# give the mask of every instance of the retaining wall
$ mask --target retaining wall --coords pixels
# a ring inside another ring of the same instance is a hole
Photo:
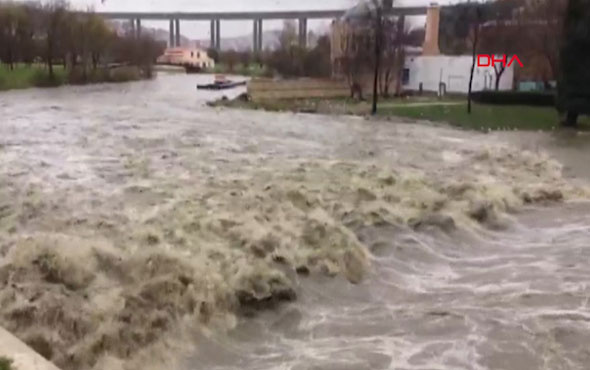
[[[269,99],[317,98],[350,97],[350,90],[347,82],[343,80],[322,79],[300,78],[302,79],[284,80],[262,79],[253,79],[248,82],[248,93],[254,101]]]

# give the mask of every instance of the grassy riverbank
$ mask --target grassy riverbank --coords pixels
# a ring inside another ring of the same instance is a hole
[[[206,70],[207,73],[221,74],[238,75],[253,77],[257,77],[268,76],[269,72],[266,67],[256,64],[250,64],[247,66],[240,64],[235,65],[231,68],[226,64],[216,64],[214,68]]]
[[[446,123],[463,128],[486,131],[491,130],[552,130],[558,127],[559,118],[556,109],[549,107],[491,105],[474,103],[472,113],[468,115],[464,98],[457,97],[441,100],[425,97],[400,98],[380,100],[378,112],[379,116],[388,118],[401,117]],[[322,99],[289,99],[254,101],[239,100],[214,102],[213,106],[222,106],[245,109],[256,109],[272,111],[287,111],[303,113],[338,114],[366,115],[370,113],[371,105],[369,101],[359,101],[346,98]],[[579,123],[580,129],[590,129],[590,117],[581,117]]]
[[[363,115],[369,114],[371,109],[371,102],[367,101],[359,101],[355,99],[347,98],[318,98],[296,99],[272,99],[256,101],[247,101],[239,98],[234,100],[222,100],[212,103],[213,106],[223,106],[235,108],[275,111],[289,111],[299,113],[340,114]],[[398,98],[384,99],[379,104],[380,110],[389,109],[393,107],[401,105],[420,104],[430,104],[435,102],[439,104],[455,104],[458,102],[452,98],[442,101],[422,97],[408,97],[402,99]]]
[[[68,84],[87,84],[94,83],[125,82],[138,80],[150,77],[150,73],[134,66],[123,66],[115,68],[99,68],[95,70],[89,69],[84,71],[80,68],[70,70],[66,70],[63,66],[59,65],[54,66],[54,77],[50,78],[49,71],[46,66],[37,64],[29,66],[21,64],[16,64],[14,69],[10,69],[5,66],[0,66],[0,91],[29,88],[34,87],[53,87]]]
[[[445,122],[457,126],[469,129],[482,130],[553,130],[558,126],[559,118],[557,111],[551,107],[541,107],[506,105],[473,104],[472,114],[467,113],[466,104],[456,104],[454,105],[403,106],[385,107],[380,110],[379,114],[385,116],[398,116],[416,119],[422,119],[439,122]],[[586,117],[581,117],[579,123],[581,129],[590,129],[590,119]]]
[[[66,79],[65,69],[61,66],[54,66],[54,77],[53,82],[50,78],[48,69],[44,66],[38,65],[29,66],[18,64],[12,70],[5,66],[0,66],[0,91],[4,90],[21,89],[33,87],[41,87],[46,86],[51,83],[53,85],[61,85],[65,83]]]

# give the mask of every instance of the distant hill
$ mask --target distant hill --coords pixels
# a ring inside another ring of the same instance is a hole
[[[221,50],[230,50],[243,51],[252,49],[253,45],[253,34],[234,37],[222,37],[221,42]],[[280,31],[276,30],[269,30],[263,32],[263,49],[274,49],[278,45],[279,39]],[[205,47],[209,47],[210,43],[210,40],[205,40],[203,39],[196,42]]]
[[[232,50],[240,51],[251,50],[253,46],[253,34],[248,35],[222,38],[221,41],[221,50]],[[279,40],[281,34],[281,30],[269,30],[263,32],[263,49],[270,50],[276,49],[279,45],[280,41]],[[313,32],[309,33],[308,45],[312,47],[316,45],[319,35]],[[210,43],[210,40],[198,40],[195,42],[204,47],[209,47]]]
[[[169,31],[162,29],[142,26],[141,28],[143,34],[151,35],[155,40],[165,42],[167,43],[169,40]],[[110,22],[112,30],[121,35],[131,32],[131,26],[129,22],[115,21]],[[181,36],[181,45],[193,45],[196,43],[194,41],[182,35]]]

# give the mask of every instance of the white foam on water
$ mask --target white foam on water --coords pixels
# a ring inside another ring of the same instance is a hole
[[[108,365],[128,369],[150,368],[269,369],[489,369],[556,368],[564,357],[570,369],[582,369],[589,354],[582,344],[589,337],[583,316],[588,304],[588,208],[576,201],[589,198],[587,186],[564,179],[561,165],[543,153],[511,147],[493,136],[436,127],[335,117],[208,109],[178,75],[162,79],[114,87],[79,87],[3,94],[8,105],[22,108],[5,110],[0,132],[0,323],[39,349],[64,369],[98,369]]]

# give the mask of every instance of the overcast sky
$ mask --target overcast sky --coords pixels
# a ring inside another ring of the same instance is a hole
[[[98,11],[219,11],[275,10],[300,10],[323,9],[342,9],[349,8],[360,0],[103,0],[69,0],[74,7],[83,9],[91,7]],[[252,33],[252,22],[238,21],[223,21],[221,27],[222,37],[227,37],[244,35]],[[209,24],[205,22],[196,22],[182,21],[181,26],[181,33],[188,37],[198,39],[207,39],[209,35]],[[429,4],[430,0],[393,0],[397,6],[415,6]],[[314,20],[309,23],[310,29],[324,30],[328,29],[330,20]],[[144,22],[143,25],[168,29],[168,22]],[[280,29],[282,22],[265,22],[264,29]],[[442,0],[441,3],[449,0]]]

